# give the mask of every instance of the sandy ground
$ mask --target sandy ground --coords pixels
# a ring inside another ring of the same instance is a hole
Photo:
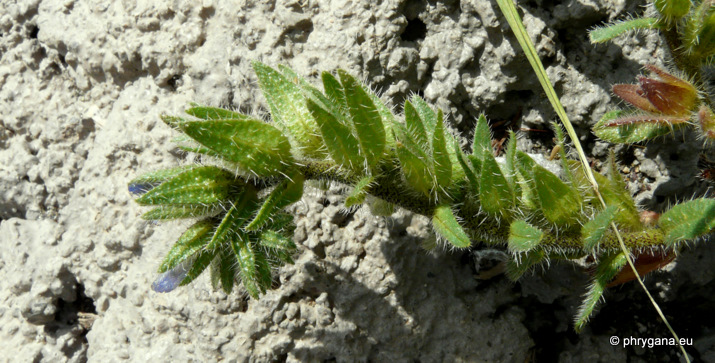
[[[583,334],[574,334],[571,323],[588,276],[573,264],[556,264],[515,284],[500,275],[486,281],[474,278],[494,263],[498,251],[426,252],[419,247],[431,231],[424,218],[400,212],[385,220],[362,212],[342,215],[340,188],[311,192],[296,208],[298,253],[295,264],[279,270],[280,287],[254,302],[235,290],[230,296],[211,288],[207,277],[166,295],[150,290],[161,257],[187,226],[186,222],[152,224],[138,218],[143,211],[132,201],[126,183],[141,172],[191,162],[171,145],[172,131],[159,120],[160,113],[179,113],[192,101],[265,114],[266,107],[250,67],[251,60],[288,65],[314,82],[320,71],[345,68],[382,91],[383,98],[397,105],[414,92],[448,113],[450,127],[467,139],[480,111],[494,121],[521,120],[520,136],[520,149],[546,154],[554,142],[548,124],[555,116],[493,1],[240,1],[114,1],[34,0],[0,2],[0,360],[21,362],[202,361],[328,361],[419,362],[458,361],[510,362],[559,361],[570,362],[677,361],[675,347],[629,348],[609,344],[609,337],[670,337],[637,286],[631,283],[607,293],[607,302]],[[616,106],[609,93],[611,83],[632,81],[644,63],[662,64],[665,56],[657,36],[645,34],[626,37],[613,45],[592,46],[586,42],[587,28],[643,9],[636,3],[585,0],[555,1],[522,2],[524,22],[589,153],[600,164],[611,146],[595,139],[588,129],[604,112]],[[688,350],[696,360],[715,361],[714,248],[703,244],[684,251],[676,263],[646,281],[681,337],[694,339]],[[647,147],[616,147],[632,192],[642,205],[658,210],[679,198],[701,195],[707,186],[696,179],[699,142],[684,136],[650,143]]]

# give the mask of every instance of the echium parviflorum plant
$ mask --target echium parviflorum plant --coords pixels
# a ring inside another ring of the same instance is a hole
[[[154,207],[142,216],[148,220],[187,219],[194,221],[168,252],[158,271],[164,274],[152,286],[161,293],[189,283],[209,268],[214,285],[230,292],[238,280],[254,299],[271,288],[274,268],[290,262],[296,247],[292,239],[292,217],[285,208],[301,199],[308,181],[333,181],[351,187],[345,199],[345,208],[369,207],[376,214],[390,215],[396,206],[428,217],[438,238],[453,249],[466,249],[478,243],[506,246],[513,257],[507,268],[509,278],[516,279],[534,267],[551,259],[576,259],[593,255],[598,266],[576,321],[577,329],[584,325],[608,285],[625,279],[628,253],[676,251],[683,244],[700,239],[715,228],[715,199],[698,199],[676,205],[660,217],[657,223],[644,223],[611,158],[608,176],[592,173],[590,169],[566,157],[563,130],[554,125],[561,149],[562,177],[552,173],[516,147],[516,137],[512,134],[502,163],[494,157],[489,127],[485,115],[478,118],[470,153],[465,151],[446,129],[443,113],[430,107],[421,97],[414,96],[404,102],[402,115],[395,115],[371,90],[345,71],[321,73],[322,91],[283,65],[275,69],[256,61],[252,64],[271,113],[271,122],[229,110],[195,105],[186,110],[186,116],[162,116],[164,122],[179,132],[179,148],[202,156],[198,164],[147,173],[129,182],[130,191],[139,195],[137,203]]]

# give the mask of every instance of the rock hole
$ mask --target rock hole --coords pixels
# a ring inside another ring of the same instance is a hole
[[[37,39],[39,31],[39,27],[36,26],[38,25],[32,25],[29,30],[29,38],[32,39]]]
[[[172,90],[176,91],[178,87],[182,85],[183,84],[182,79],[182,75],[180,74],[176,74],[167,80],[167,84]]]
[[[406,41],[415,41],[422,40],[426,37],[427,31],[426,24],[422,20],[418,18],[408,19],[407,24],[404,31],[400,35],[401,40]]]

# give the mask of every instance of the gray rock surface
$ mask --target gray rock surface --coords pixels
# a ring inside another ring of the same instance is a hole
[[[484,111],[493,122],[521,120],[522,133],[519,148],[545,154],[553,144],[548,123],[556,118],[494,1],[236,1],[135,1],[23,0],[0,3],[0,360],[48,362],[115,361],[455,361],[522,362],[538,358],[544,361],[648,361],[677,359],[675,347],[638,350],[610,346],[609,336],[669,337],[640,290],[632,283],[615,290],[586,332],[576,336],[570,324],[588,279],[574,264],[557,264],[514,285],[501,275],[486,281],[474,278],[489,258],[439,250],[427,253],[419,245],[430,237],[426,219],[401,212],[384,219],[361,211],[352,215],[341,214],[340,187],[313,192],[297,205],[296,264],[279,270],[279,287],[255,302],[236,290],[229,296],[211,289],[206,277],[166,295],[150,291],[159,260],[187,226],[185,222],[149,223],[138,218],[142,212],[126,189],[127,181],[141,172],[192,162],[172,148],[172,131],[159,120],[160,113],[177,114],[191,101],[266,115],[266,108],[250,66],[252,60],[288,65],[313,81],[324,70],[344,68],[377,87],[394,107],[415,92],[449,114],[450,126],[468,139],[477,116]],[[610,147],[594,138],[588,129],[603,113],[612,107],[610,84],[631,81],[645,62],[664,62],[658,36],[644,34],[625,37],[614,45],[590,46],[586,41],[587,28],[641,9],[635,2],[581,0],[558,2],[522,1],[524,22],[586,147],[599,164]],[[649,286],[684,337],[697,340],[688,350],[697,357],[715,357],[713,321],[701,317],[715,305],[713,247],[703,244],[684,252],[676,266],[649,279]],[[658,209],[680,197],[702,194],[705,186],[695,178],[699,144],[660,140],[643,149],[618,147],[618,154],[633,171],[629,186],[646,207]]]

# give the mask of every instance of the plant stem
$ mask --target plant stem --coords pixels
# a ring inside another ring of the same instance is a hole
[[[430,217],[437,206],[435,201],[412,190],[403,182],[401,173],[394,161],[383,164],[382,173],[375,178],[375,183],[367,190],[370,194],[414,213]],[[468,202],[455,203],[454,214],[461,220],[472,240],[489,244],[506,244],[509,236],[509,224],[506,219],[500,223],[498,219],[479,212],[479,208]],[[318,180],[328,180],[348,185],[353,185],[361,178],[342,171],[337,165],[327,161],[310,161],[301,166],[301,171],[307,179]],[[579,251],[585,254],[593,251],[583,251],[583,242],[579,233],[562,232],[558,234],[546,230],[540,245],[543,250],[550,253],[573,252]],[[638,231],[621,231],[625,247],[631,251],[636,250],[659,249],[667,248],[663,241],[663,233],[660,229],[655,228]],[[620,245],[616,233],[609,233],[604,235],[599,245],[601,250],[620,251]],[[461,186],[453,195],[458,195],[452,200],[471,200],[466,196],[470,193],[466,184]]]

